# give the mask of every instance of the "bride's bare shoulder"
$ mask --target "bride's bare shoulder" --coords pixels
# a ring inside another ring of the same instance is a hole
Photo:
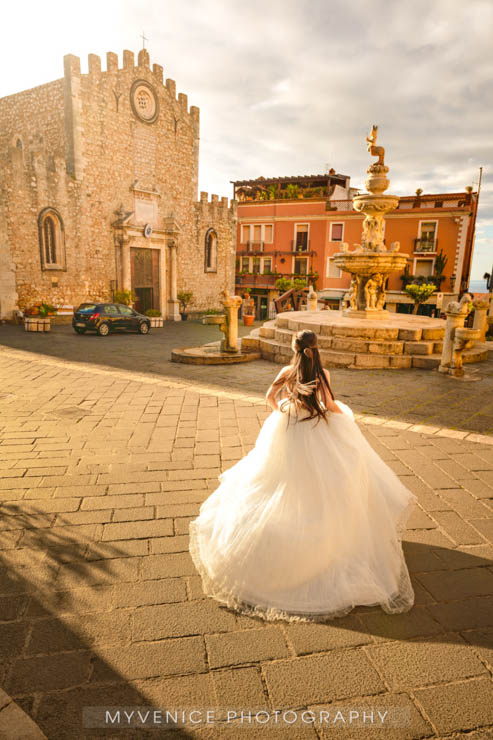
[[[292,366],[285,366],[280,370],[278,374],[275,378],[273,382],[273,384],[275,384],[283,380],[290,370]]]

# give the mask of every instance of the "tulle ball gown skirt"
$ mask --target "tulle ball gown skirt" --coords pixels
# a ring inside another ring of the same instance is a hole
[[[280,411],[274,411],[264,422],[253,450],[219,477],[220,485],[202,505],[199,516],[190,523],[190,553],[202,580],[204,593],[241,613],[260,616],[266,619],[321,621],[346,615],[357,605],[380,605],[386,613],[408,612],[414,602],[414,595],[402,549],[401,536],[416,498],[373,450],[360,431],[349,408],[337,401],[344,414],[328,413],[328,424],[323,419],[302,421],[292,404],[284,402]]]

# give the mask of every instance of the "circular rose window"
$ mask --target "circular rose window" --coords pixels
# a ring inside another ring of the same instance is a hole
[[[157,119],[159,112],[159,104],[157,96],[154,90],[150,84],[143,80],[137,80],[132,86],[130,97],[131,105],[134,113],[139,119],[147,123],[152,123]]]

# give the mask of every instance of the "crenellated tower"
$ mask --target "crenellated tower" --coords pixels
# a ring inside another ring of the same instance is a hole
[[[200,112],[164,73],[161,64],[151,64],[148,51],[142,48],[136,59],[132,51],[124,50],[120,66],[117,54],[108,51],[104,70],[99,55],[88,55],[87,71],[82,71],[79,57],[68,54],[64,59],[64,78],[0,100],[0,154],[8,171],[7,199],[2,226],[7,235],[0,258],[15,263],[15,284],[21,305],[38,300],[75,305],[83,300],[110,299],[115,289],[131,289],[139,295],[137,308],[156,307],[166,316],[179,319],[176,293],[183,289],[194,292],[196,310],[218,304],[220,291],[234,285],[234,205],[213,195],[210,202],[198,198]],[[53,220],[57,246],[53,262],[45,244],[43,214]],[[211,268],[211,244],[206,235],[215,233],[214,264]]]

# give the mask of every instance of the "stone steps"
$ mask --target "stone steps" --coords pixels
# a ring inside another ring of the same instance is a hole
[[[354,369],[395,369],[416,368],[433,369],[440,364],[444,332],[443,326],[419,327],[378,326],[375,321],[364,325],[325,323],[312,315],[308,321],[299,313],[293,317],[286,313],[266,322],[242,339],[242,347],[247,351],[259,351],[263,358],[275,362],[285,364],[289,363],[292,357],[291,341],[294,333],[303,329],[310,329],[317,334],[321,360],[325,368],[342,367]],[[485,345],[479,345],[463,352],[463,363],[479,362],[487,359],[488,351]]]
[[[374,353],[361,353],[354,351],[338,351],[334,349],[324,349],[320,345],[320,355],[323,366],[327,368],[342,367],[354,369],[382,369],[386,368],[395,369],[416,368],[431,369],[436,368],[440,364],[441,352],[434,352],[412,355],[408,354]],[[273,338],[267,338],[259,336],[257,345],[263,358],[280,364],[289,364],[293,354],[290,343],[282,343]],[[475,347],[463,352],[463,364],[487,360],[488,350],[483,347]]]

